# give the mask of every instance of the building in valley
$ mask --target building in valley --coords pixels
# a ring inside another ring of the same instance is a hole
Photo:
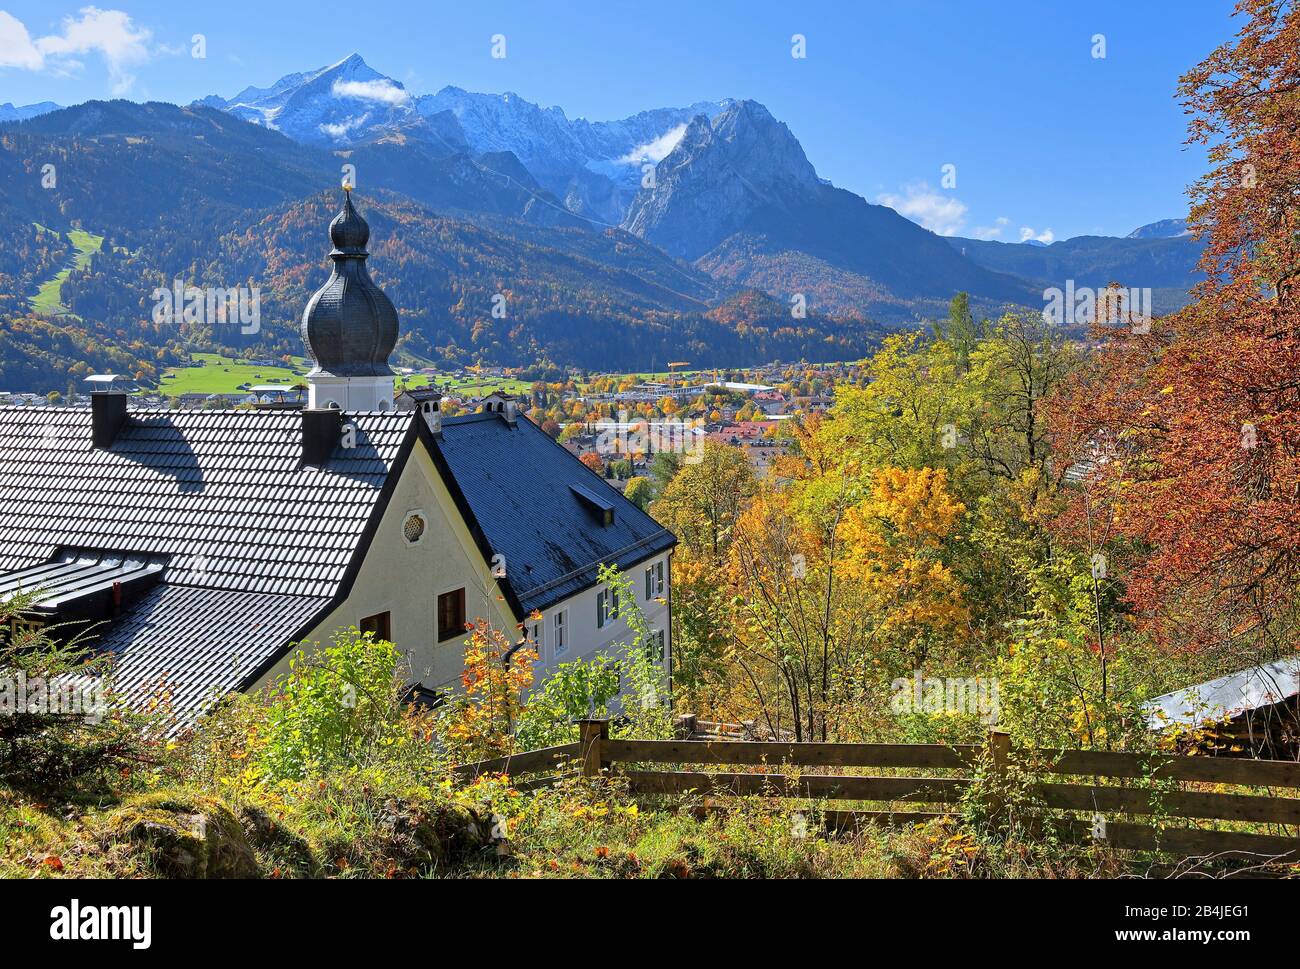
[[[422,396],[414,410],[396,410],[390,357],[398,336],[397,312],[366,270],[369,229],[348,198],[331,226],[333,273],[303,312],[302,335],[314,362],[305,409],[136,411],[121,392],[95,393],[88,408],[0,407],[0,599],[21,592],[37,596],[18,623],[82,624],[96,648],[111,653],[113,691],[133,707],[165,701],[178,723],[189,723],[222,694],[260,688],[285,672],[295,645],[327,643],[336,630],[355,627],[395,641],[407,660],[406,676],[424,692],[450,689],[460,677],[466,623],[483,618],[512,637],[535,641],[544,667],[609,650],[631,635],[597,576],[601,565],[617,566],[629,578],[667,668],[672,660],[669,609],[673,536],[518,412],[513,399],[489,396],[477,413],[443,419],[437,393]]]

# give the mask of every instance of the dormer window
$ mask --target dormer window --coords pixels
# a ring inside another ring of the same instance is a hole
[[[603,525],[608,526],[613,525],[615,520],[615,506],[610,499],[599,493],[596,489],[583,484],[573,484],[569,487],[574,494],[597,518]]]

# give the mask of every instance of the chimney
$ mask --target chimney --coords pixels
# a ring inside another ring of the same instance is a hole
[[[421,407],[423,416],[431,431],[435,437],[440,437],[442,432],[441,427],[441,417],[440,400],[435,399],[422,402]]]
[[[91,394],[92,424],[92,445],[95,449],[106,450],[110,448],[127,420],[127,393],[120,391],[105,391]]]
[[[326,464],[341,439],[342,411],[336,408],[310,408],[301,410],[303,447],[301,465],[321,466]]]
[[[421,416],[435,437],[441,437],[441,401],[442,391],[434,385],[426,388],[418,388],[407,391],[407,395],[414,403]]]
[[[487,413],[495,413],[501,415],[508,425],[515,426],[517,422],[518,412],[518,399],[512,395],[498,391],[494,391],[482,399],[480,410]]]

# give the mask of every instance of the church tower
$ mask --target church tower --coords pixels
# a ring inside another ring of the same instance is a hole
[[[308,375],[308,409],[337,408],[344,411],[393,411],[395,375],[388,363],[399,333],[398,315],[391,301],[371,279],[366,266],[369,226],[353,207],[350,191],[345,191],[344,208],[329,225],[333,270],[328,282],[309,299],[302,320],[302,337],[315,365]]]

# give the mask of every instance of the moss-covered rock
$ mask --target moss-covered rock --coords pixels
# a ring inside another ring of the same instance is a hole
[[[463,806],[440,803],[418,803],[390,799],[384,804],[378,824],[385,837],[384,854],[397,864],[433,865],[443,867],[458,864],[479,853],[485,854],[493,849],[492,821]]]
[[[134,851],[144,853],[150,866],[166,878],[253,878],[259,875],[256,859],[239,821],[226,805],[214,798],[171,792],[159,792],[132,799],[106,817],[99,834],[106,846],[127,845]]]
[[[273,874],[310,878],[318,877],[321,873],[321,864],[315,856],[307,840],[274,819],[264,810],[252,805],[245,805],[238,811],[238,817],[250,843],[263,859],[263,868]]]

